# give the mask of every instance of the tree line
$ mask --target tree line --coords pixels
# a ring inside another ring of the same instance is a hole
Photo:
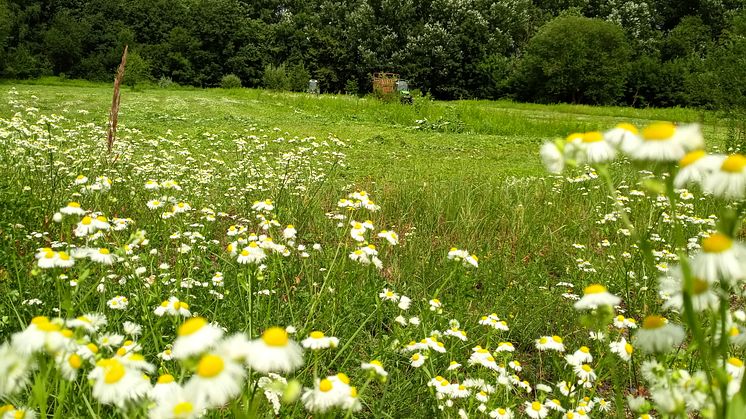
[[[323,91],[362,94],[371,91],[371,75],[377,71],[396,72],[410,81],[410,86],[439,99],[480,98],[508,98],[538,102],[563,102],[644,106],[696,106],[714,108],[743,106],[746,93],[746,0],[320,0],[312,1],[290,0],[0,0],[0,78],[28,78],[51,75],[94,80],[111,80],[125,44],[129,45],[128,71],[130,82],[146,81],[208,87],[219,86],[226,76],[245,86],[303,91],[309,78],[317,79]]]

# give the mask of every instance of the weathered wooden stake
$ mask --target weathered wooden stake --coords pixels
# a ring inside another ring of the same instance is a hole
[[[109,153],[111,153],[116,135],[116,131],[118,120],[118,115],[120,103],[120,86],[121,82],[124,77],[128,47],[126,44],[125,46],[121,62],[118,68],[114,83],[114,89],[111,109],[110,111],[107,138],[107,149]]]

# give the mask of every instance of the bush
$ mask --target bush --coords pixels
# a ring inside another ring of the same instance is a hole
[[[608,104],[613,103],[622,96],[628,71],[630,49],[621,27],[603,20],[569,16],[557,18],[544,25],[534,37],[529,41],[526,54],[520,63],[516,78],[516,87],[519,97],[525,100],[545,102],[563,102],[597,104]]]
[[[161,76],[158,81],[158,84],[157,82],[159,88],[163,88],[165,89],[178,86],[178,84],[177,83],[173,81],[171,77],[163,76]]]
[[[357,80],[353,79],[348,79],[345,85],[345,93],[349,95],[358,95],[359,93],[359,86]]]
[[[288,90],[289,82],[285,65],[275,66],[270,64],[265,67],[264,73],[262,79],[262,83],[265,88],[276,90]]]
[[[221,78],[220,86],[224,89],[236,89],[242,87],[241,79],[234,74],[227,74]]]
[[[288,83],[289,90],[297,92],[305,92],[308,88],[308,83],[310,78],[310,74],[303,64],[298,64],[290,67],[287,73]]]

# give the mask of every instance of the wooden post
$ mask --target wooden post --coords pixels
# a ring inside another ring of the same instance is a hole
[[[118,115],[120,103],[120,88],[121,82],[124,76],[128,47],[126,44],[125,46],[121,62],[119,66],[115,77],[112,104],[109,117],[107,136],[107,149],[109,153],[111,153],[116,135],[116,131],[118,120]]]

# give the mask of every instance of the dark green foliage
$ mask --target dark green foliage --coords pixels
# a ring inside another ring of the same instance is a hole
[[[540,29],[538,34],[529,41],[526,54],[519,66],[517,78],[519,97],[525,99],[540,98],[544,101],[599,104],[612,104],[622,96],[628,69],[630,50],[621,27],[601,20],[570,16],[557,18]]]
[[[740,0],[713,2],[662,0],[505,0],[322,0],[309,2],[268,0],[88,0],[0,0],[0,77],[27,78],[51,74],[111,82],[125,44],[138,53],[128,84],[165,78],[181,85],[217,87],[225,74],[235,74],[245,86],[305,92],[309,78],[317,79],[324,92],[371,93],[373,72],[397,72],[415,88],[438,99],[510,97],[539,102],[625,103],[637,106],[728,106],[717,78],[727,77],[726,84],[738,94],[737,68],[732,64],[739,50],[734,23],[745,4]],[[559,24],[567,19],[581,19],[577,29]],[[551,62],[543,63],[537,56],[553,52]],[[544,34],[551,29],[559,35],[555,40]]]

